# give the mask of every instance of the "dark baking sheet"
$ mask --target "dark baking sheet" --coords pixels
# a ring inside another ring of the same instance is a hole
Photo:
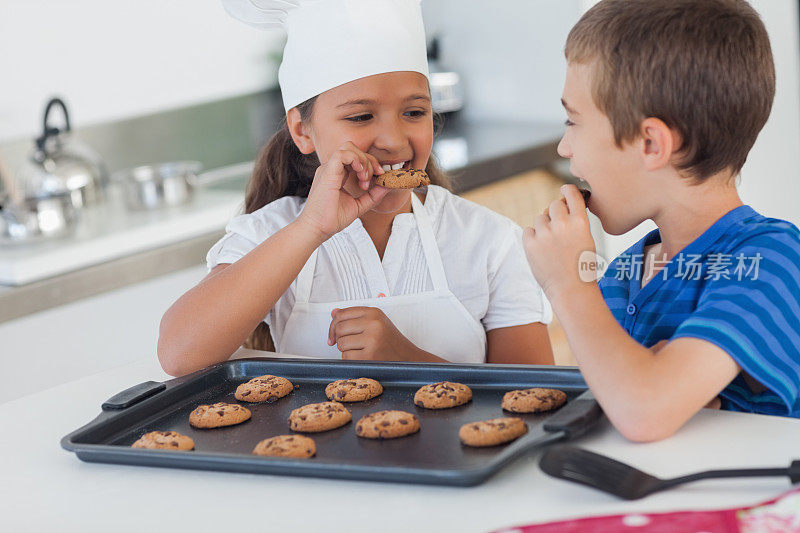
[[[62,446],[84,461],[241,472],[451,485],[473,485],[481,482],[515,458],[533,448],[590,430],[600,415],[599,407],[589,394],[580,373],[574,367],[355,362],[322,360],[257,358],[228,361],[190,375],[162,383],[150,382],[127,389],[103,404],[103,411],[96,419],[62,439]],[[305,460],[253,456],[251,452],[257,441],[280,434],[291,434],[287,421],[290,411],[305,404],[327,401],[323,390],[331,380],[369,376],[381,382],[386,390],[380,397],[364,402],[345,404],[352,414],[354,421],[336,430],[309,435],[317,444],[317,456]],[[554,414],[520,415],[530,428],[526,435],[509,444],[488,448],[472,448],[461,445],[457,430],[465,423],[510,415],[499,407],[503,394],[511,389],[537,387],[559,388],[568,394],[568,403]],[[188,425],[188,415],[197,405],[222,401],[236,403],[233,392],[240,383],[264,374],[284,376],[300,387],[289,395],[271,404],[244,404],[253,412],[250,421],[225,428],[201,430]],[[411,436],[389,440],[358,439],[352,426],[363,414],[386,409],[398,409],[412,412],[420,419],[421,431]],[[413,405],[413,395],[421,385],[446,380],[467,384],[473,391],[473,400],[464,406],[441,410],[427,410]],[[144,433],[154,430],[174,430],[189,436],[195,441],[195,451],[186,452],[134,449],[129,446]]]

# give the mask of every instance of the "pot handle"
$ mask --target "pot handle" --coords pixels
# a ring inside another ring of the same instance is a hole
[[[35,140],[36,145],[39,150],[44,152],[46,140],[50,137],[63,133],[71,132],[71,128],[68,111],[65,103],[59,98],[52,98],[47,104],[45,109],[43,123],[43,134]],[[48,118],[54,106],[59,106],[63,113],[65,123],[63,129],[52,127],[48,125]]]

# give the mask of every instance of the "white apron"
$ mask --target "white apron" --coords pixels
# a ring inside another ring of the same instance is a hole
[[[412,206],[426,261],[433,285],[433,291],[395,296],[389,295],[366,299],[320,303],[309,303],[318,250],[313,253],[297,277],[296,300],[277,349],[281,353],[332,359],[341,359],[341,354],[336,345],[330,347],[327,343],[332,309],[354,307],[373,307],[381,309],[404,336],[421,349],[451,362],[466,363],[484,363],[486,358],[486,335],[482,325],[468,311],[449,289],[430,219],[423,204],[412,190]],[[380,275],[385,281],[385,273],[381,267]]]

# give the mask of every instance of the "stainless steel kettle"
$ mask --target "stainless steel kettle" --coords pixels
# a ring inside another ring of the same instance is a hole
[[[80,208],[97,203],[103,200],[109,180],[107,168],[99,155],[86,145],[75,139],[71,131],[70,121],[66,105],[60,98],[53,98],[47,104],[44,114],[42,135],[35,139],[35,148],[17,175],[18,182],[22,184],[25,198],[39,198],[52,195],[69,194],[75,207]],[[60,128],[50,125],[51,113],[57,106],[63,111],[64,126]]]

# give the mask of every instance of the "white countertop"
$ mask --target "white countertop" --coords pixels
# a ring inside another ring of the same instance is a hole
[[[776,496],[790,488],[787,478],[702,481],[628,503],[588,488],[547,477],[538,468],[535,453],[516,461],[481,486],[461,488],[271,476],[86,463],[59,447],[59,439],[100,414],[100,404],[114,394],[142,381],[167,379],[155,361],[145,361],[104,372],[0,405],[0,424],[5,438],[0,439],[0,531],[143,531],[155,527],[159,531],[249,531],[257,523],[260,531],[293,527],[297,530],[358,531],[358,524],[373,524],[383,531],[485,531],[527,523],[598,514],[716,508],[750,505]],[[595,433],[576,441],[581,445],[665,477],[712,468],[755,466],[787,466],[798,454],[800,420],[703,410],[675,436],[663,442],[644,444],[627,443],[606,421]]]
[[[85,267],[217,231],[221,233],[229,220],[240,211],[244,196],[242,192],[212,189],[199,187],[188,204],[146,211],[131,211],[124,207],[121,198],[114,196],[114,189],[110,189],[112,195],[108,202],[82,210],[73,234],[56,239],[17,245],[0,245],[0,285],[21,285]]]

